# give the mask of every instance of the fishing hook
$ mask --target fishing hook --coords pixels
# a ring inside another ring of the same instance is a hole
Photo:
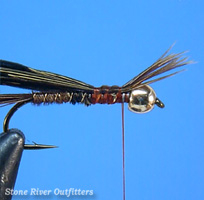
[[[3,130],[6,134],[7,133],[9,128],[9,124],[10,120],[13,115],[20,107],[29,102],[31,101],[29,100],[24,100],[26,101],[21,101],[16,103],[9,111],[4,119],[3,126]],[[24,144],[24,149],[29,150],[35,150],[44,149],[51,148],[55,148],[58,146],[51,145],[47,145],[34,143],[33,145],[31,144]]]

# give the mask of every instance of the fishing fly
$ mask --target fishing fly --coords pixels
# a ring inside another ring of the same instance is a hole
[[[174,75],[181,71],[177,71],[155,79],[152,78],[179,67],[192,63],[192,61],[187,61],[188,57],[184,56],[184,52],[167,55],[171,47],[156,61],[156,62],[122,86],[106,86],[96,87],[75,79],[57,74],[49,72],[38,70],[16,63],[4,60],[0,60],[0,84],[10,86],[28,89],[32,89],[32,93],[14,94],[0,94],[0,105],[3,106],[12,104],[16,104],[10,109],[4,120],[3,129],[6,133],[9,127],[9,122],[13,114],[22,106],[30,102],[34,104],[45,104],[58,103],[56,104],[69,103],[74,104],[79,103],[88,106],[94,104],[103,104],[128,103],[129,110],[136,113],[146,113],[153,109],[154,104],[163,109],[164,105],[162,102],[156,95],[154,90],[148,85]],[[33,145],[25,145],[25,149],[33,149],[53,147],[48,145],[39,145],[35,144]]]
[[[148,68],[122,86],[106,86],[96,87],[75,79],[57,74],[34,69],[20,64],[4,60],[0,60],[0,84],[27,89],[31,89],[33,93],[13,94],[0,94],[0,106],[15,104],[7,114],[4,120],[3,127],[4,132],[7,132],[9,128],[9,121],[18,108],[30,102],[36,105],[58,103],[56,104],[69,103],[74,104],[79,103],[88,106],[95,104],[109,104],[122,103],[122,145],[123,175],[123,200],[125,200],[125,161],[124,112],[124,103],[128,103],[129,110],[136,113],[145,113],[151,111],[156,104],[159,108],[164,108],[164,104],[162,102],[156,95],[154,90],[148,85],[174,75],[182,71],[178,71],[152,79],[154,77],[179,67],[192,63],[192,61],[188,61],[188,57],[184,56],[184,52],[173,54],[167,54],[172,47],[172,45],[159,59]],[[50,145],[34,144],[33,145],[27,144],[24,145],[24,149],[35,149],[54,148],[55,146]]]

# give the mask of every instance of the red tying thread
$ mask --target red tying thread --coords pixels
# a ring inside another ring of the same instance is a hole
[[[97,102],[97,97],[99,94],[99,89],[94,89],[94,92],[91,96],[91,102],[92,104],[96,104]]]
[[[98,103],[101,104],[107,104],[122,103],[123,100],[122,97],[121,89],[119,87],[117,93],[109,93],[110,86],[108,89],[106,86],[106,90],[104,94],[101,93],[101,89],[100,88],[96,88],[95,87],[94,92],[91,96],[91,103],[94,104]],[[129,99],[127,94],[124,94],[124,102],[129,102]],[[104,89],[103,87],[102,89]]]

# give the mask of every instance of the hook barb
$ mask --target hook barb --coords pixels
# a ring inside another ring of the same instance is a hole
[[[5,133],[8,132],[9,127],[9,123],[11,118],[16,111],[22,106],[27,103],[31,101],[30,98],[29,100],[21,101],[16,103],[10,110],[7,114],[4,120],[3,125],[3,130]],[[34,142],[33,146],[32,144],[24,144],[24,149],[29,150],[37,150],[44,149],[53,148],[57,148],[57,146],[51,145],[38,144]]]

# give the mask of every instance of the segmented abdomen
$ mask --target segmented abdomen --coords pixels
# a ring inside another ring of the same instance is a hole
[[[91,104],[90,98],[91,98],[90,94],[84,93],[80,93],[74,92],[76,93],[70,92],[65,92],[61,93],[33,93],[33,103],[35,104],[48,103],[46,104],[55,103],[60,103],[58,104],[65,103],[73,103],[71,104],[81,103],[87,105],[87,106]]]
[[[73,92],[53,93],[33,93],[33,103],[35,104],[48,103],[46,104],[55,103],[60,103],[58,104],[65,103],[71,103],[73,104],[80,103],[84,104],[88,106],[92,104],[98,104],[96,103],[103,104],[112,104],[116,103],[129,102],[129,94],[121,93],[120,88],[115,86],[113,87],[103,86],[99,88],[94,88],[93,93]]]

